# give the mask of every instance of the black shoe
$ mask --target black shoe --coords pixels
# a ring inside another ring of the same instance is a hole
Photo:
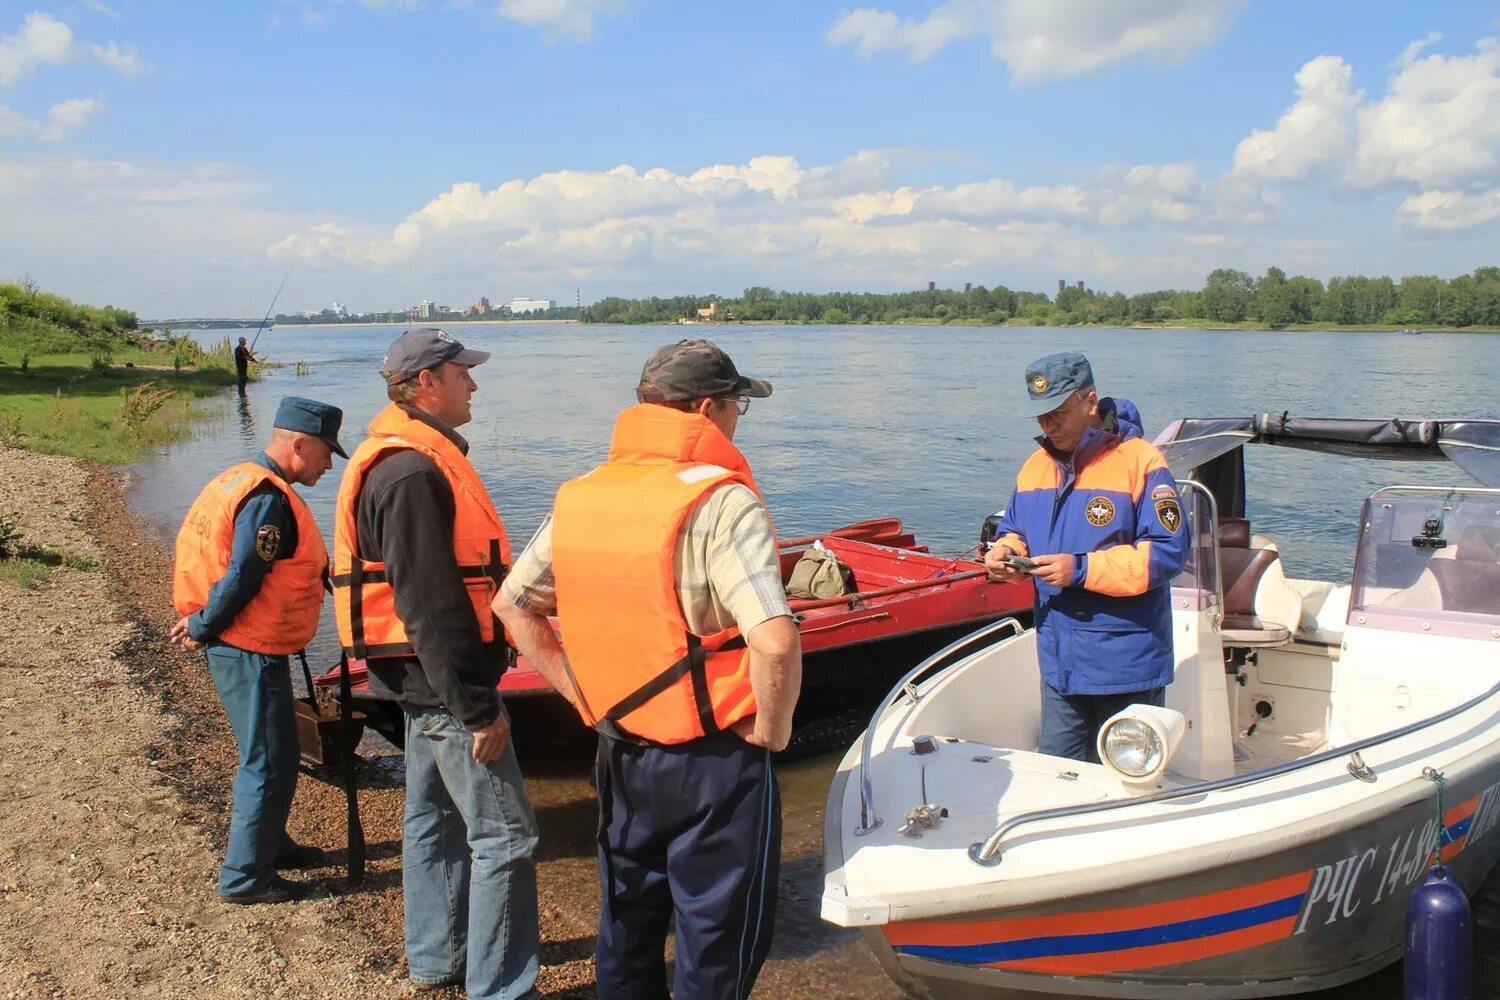
[[[309,845],[296,845],[290,849],[277,859],[275,865],[278,870],[289,869],[307,869],[330,866],[335,863],[333,856],[323,849]]]
[[[265,885],[242,892],[230,894],[221,894],[221,898],[224,902],[237,905],[269,904],[295,901],[307,898],[311,888],[304,884],[289,881],[276,876]]]

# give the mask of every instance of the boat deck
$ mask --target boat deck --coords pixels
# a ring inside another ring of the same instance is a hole
[[[1289,734],[1262,728],[1248,734],[1242,733],[1237,736],[1235,743],[1235,773],[1240,775],[1288,763],[1324,749],[1327,744],[1325,735],[1320,731]]]

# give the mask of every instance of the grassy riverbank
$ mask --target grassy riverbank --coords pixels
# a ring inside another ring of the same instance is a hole
[[[228,339],[207,352],[189,338],[138,331],[134,313],[108,306],[100,308],[75,304],[27,285],[0,284],[0,447],[19,448],[119,464],[133,462],[143,450],[187,436],[194,418],[194,400],[215,394],[235,381]]]

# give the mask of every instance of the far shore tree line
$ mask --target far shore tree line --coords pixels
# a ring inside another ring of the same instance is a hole
[[[710,295],[630,299],[609,297],[581,309],[579,320],[592,323],[657,323],[699,319],[699,311],[716,302],[715,318],[742,322],[843,323],[954,322],[1025,325],[1250,324],[1277,329],[1295,325],[1430,327],[1500,327],[1500,267],[1489,266],[1449,279],[1427,276],[1334,277],[1327,282],[1300,275],[1290,276],[1274,265],[1258,278],[1237,269],[1212,270],[1201,289],[1155,291],[1129,295],[1068,285],[1051,298],[1042,293],[978,285],[963,291],[939,289],[882,294],[847,292],[815,293],[776,291],[766,287],[747,288],[739,298]]]
[[[581,311],[578,306],[555,306],[550,309],[513,313],[508,308],[483,311],[476,309],[438,312],[429,317],[413,317],[402,311],[379,311],[339,314],[328,308],[316,313],[276,314],[271,321],[275,326],[303,325],[393,323],[408,322],[414,324],[425,322],[440,324],[446,322],[555,320],[578,320]]]

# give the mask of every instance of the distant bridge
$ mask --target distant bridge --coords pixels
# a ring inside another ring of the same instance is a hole
[[[259,329],[262,325],[260,321],[242,319],[192,318],[182,319],[148,320],[139,321],[138,326],[143,329],[200,329],[204,330],[217,329]],[[267,322],[264,327],[268,329],[275,323]]]

